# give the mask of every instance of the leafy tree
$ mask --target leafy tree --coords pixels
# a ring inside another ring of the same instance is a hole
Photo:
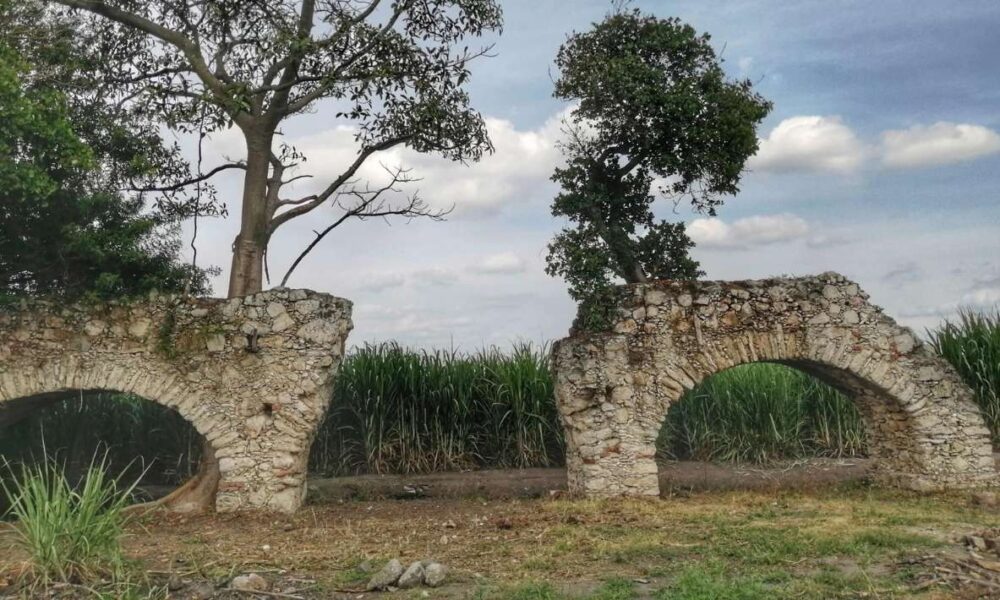
[[[234,242],[229,296],[258,292],[263,286],[263,267],[268,243],[279,227],[326,204],[340,211],[331,226],[319,232],[307,251],[335,228],[350,218],[444,216],[414,196],[398,200],[395,185],[410,178],[404,170],[393,170],[388,185],[372,187],[355,183],[359,170],[374,154],[400,145],[460,161],[476,159],[491,148],[482,118],[471,107],[464,88],[469,62],[487,50],[472,51],[461,43],[469,36],[478,36],[501,27],[501,11],[495,0],[212,0],[45,0],[95,16],[87,24],[88,35],[109,66],[102,79],[121,101],[143,109],[149,117],[180,131],[216,131],[234,126],[241,132],[247,147],[245,158],[214,167],[197,178],[202,181],[225,169],[240,169],[243,173],[240,233]],[[304,159],[295,149],[279,142],[281,126],[291,118],[316,108],[322,100],[332,117],[351,123],[356,129],[357,155],[335,178],[318,186],[318,193],[287,197],[289,183],[306,175],[297,171]]]
[[[553,215],[567,218],[571,224],[550,243],[547,272],[567,278],[572,296],[582,305],[576,327],[597,330],[608,325],[615,303],[615,279],[635,284],[653,279],[693,279],[703,274],[687,253],[694,243],[685,235],[683,223],[671,223],[657,218],[653,211],[656,200],[690,201],[694,209],[712,215],[727,195],[736,194],[746,160],[758,150],[756,129],[772,106],[752,90],[750,81],[728,81],[708,37],[676,19],[648,16],[636,11],[616,11],[587,32],[573,34],[560,49],[556,62],[561,75],[555,83],[555,97],[579,103],[565,128],[566,166],[556,169],[553,179],[563,187],[552,206]]]
[[[119,163],[88,144],[71,121],[71,111],[64,93],[45,84],[45,64],[31,64],[8,44],[0,44],[0,143],[0,295],[8,296],[29,293],[52,295],[114,297],[143,293],[152,289],[175,290],[193,286],[194,291],[204,291],[206,284],[204,273],[178,261],[180,243],[166,217],[146,212],[141,197],[124,197],[114,187],[114,167]],[[90,137],[123,135],[119,125],[113,129],[89,128]],[[148,152],[130,157],[149,159]]]
[[[471,107],[463,86],[469,75],[468,64],[490,49],[470,50],[462,41],[501,28],[501,11],[495,0],[43,0],[48,17],[56,7],[69,7],[68,18],[77,25],[75,43],[100,60],[88,62],[89,80],[73,91],[72,98],[97,95],[149,136],[157,133],[149,125],[162,123],[176,132],[202,135],[234,127],[244,136],[246,155],[185,177],[183,165],[165,160],[153,161],[153,170],[143,161],[122,163],[127,169],[116,179],[134,192],[160,194],[161,208],[177,208],[178,215],[204,211],[198,192],[191,201],[190,189],[199,190],[222,171],[237,170],[243,173],[240,232],[234,242],[228,295],[239,296],[262,290],[267,246],[279,227],[324,205],[338,210],[330,225],[321,230],[284,275],[283,285],[306,254],[338,226],[350,220],[393,216],[443,218],[417,196],[399,197],[396,184],[412,180],[407,170],[389,169],[389,183],[373,186],[358,183],[359,170],[378,152],[404,146],[459,161],[474,160],[492,149],[482,117]],[[320,182],[315,193],[296,196],[291,183],[309,176],[301,170],[306,157],[280,140],[282,124],[323,104],[331,116],[354,127],[358,153],[332,180]],[[220,474],[210,446],[205,444],[199,474],[164,502],[181,511],[211,507]],[[212,195],[206,208],[221,212]]]

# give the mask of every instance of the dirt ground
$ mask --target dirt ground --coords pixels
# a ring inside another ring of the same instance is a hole
[[[526,469],[522,470],[490,470],[422,475],[370,475],[310,480],[309,485],[309,503],[321,503],[351,499],[400,498],[452,498],[474,496],[486,498],[541,498],[566,489],[566,474],[564,469]],[[680,493],[711,491],[750,490],[767,491],[808,489],[860,480],[867,476],[871,461],[863,458],[841,459],[816,458],[775,463],[766,467],[686,461],[663,462],[659,464],[660,494],[665,497]]]
[[[970,559],[963,539],[1000,525],[997,508],[981,506],[968,494],[926,496],[871,488],[855,480],[867,467],[861,461],[813,461],[760,469],[684,464],[669,472],[671,485],[662,499],[571,500],[558,491],[566,476],[553,470],[445,474],[423,477],[368,477],[316,482],[308,507],[290,517],[257,514],[188,516],[148,514],[132,523],[125,544],[129,555],[168,598],[252,598],[256,596],[228,589],[235,575],[258,573],[272,586],[258,598],[413,598],[537,600],[720,599],[762,600],[772,598],[953,598],[1000,597],[1000,573],[995,584],[945,576],[956,567],[941,561]],[[446,586],[382,594],[362,591],[372,572],[393,557],[405,563],[431,558],[449,567]],[[0,535],[0,597],[16,597],[13,574],[23,567],[23,557],[13,553],[10,532]],[[971,556],[1000,566],[1000,554],[985,546]]]

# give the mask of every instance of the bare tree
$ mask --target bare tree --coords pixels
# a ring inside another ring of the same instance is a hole
[[[458,161],[475,160],[492,149],[481,116],[471,108],[464,86],[470,61],[489,52],[489,46],[472,49],[462,41],[501,28],[502,15],[496,0],[46,0],[91,15],[85,30],[108,60],[102,83],[118,102],[126,102],[176,130],[191,133],[200,128],[215,131],[236,126],[247,144],[245,157],[207,169],[204,174],[181,182],[192,186],[230,168],[243,170],[240,232],[234,241],[229,296],[243,295],[262,290],[267,245],[280,226],[325,205],[340,208],[340,217],[318,240],[347,219],[397,216],[442,218],[423,201],[390,193],[404,180],[396,177],[382,192],[357,187],[358,172],[373,155],[401,145]],[[304,159],[295,149],[279,142],[281,123],[314,109],[321,100],[334,119],[350,121],[356,128],[357,156],[317,193],[302,197],[285,197],[288,184],[307,175],[291,175]]]

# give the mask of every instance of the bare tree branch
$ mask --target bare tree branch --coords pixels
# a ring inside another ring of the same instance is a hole
[[[410,183],[418,180],[409,176],[410,170],[401,168],[389,169],[382,165],[390,176],[390,181],[384,185],[377,188],[351,189],[338,192],[337,205],[345,211],[340,217],[323,230],[314,232],[316,237],[297,257],[283,277],[280,285],[285,286],[295,270],[312,250],[331,232],[348,220],[354,218],[362,221],[372,218],[387,218],[391,216],[401,216],[409,219],[426,217],[436,221],[443,220],[452,210],[434,210],[416,194],[409,196],[404,204],[398,205],[391,204],[383,195],[390,192],[400,193],[399,184]],[[341,202],[341,197],[354,197],[358,202],[352,206],[346,206]]]
[[[299,175],[282,181],[283,186],[299,180],[308,179],[313,178],[313,176],[308,174],[302,174],[304,175]],[[281,206],[284,201],[280,201],[278,206]]]
[[[220,172],[233,169],[246,169],[246,164],[242,162],[221,165],[199,176],[165,186],[158,187],[154,186],[140,187],[131,187],[128,191],[137,192],[161,192],[176,191],[197,183],[203,182]]]
[[[357,173],[360,168],[371,155],[388,149],[412,139],[412,134],[386,140],[378,144],[362,149],[355,161],[321,193],[303,200],[303,202],[296,202],[297,206],[292,209],[274,216],[271,220],[270,229],[272,233],[280,226],[289,220],[311,211],[324,203]]]

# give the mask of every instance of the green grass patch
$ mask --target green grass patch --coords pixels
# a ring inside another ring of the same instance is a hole
[[[751,576],[727,574],[722,568],[714,567],[696,566],[684,570],[673,583],[658,592],[655,597],[658,600],[762,600],[774,598],[773,592],[767,589],[759,579]]]
[[[10,506],[8,515],[14,519],[14,544],[28,559],[28,571],[23,574],[20,585],[31,593],[57,585],[79,586],[99,597],[127,598],[154,595],[134,573],[124,556],[121,543],[127,521],[124,509],[129,504],[133,487],[109,476],[105,462],[92,462],[80,484],[73,488],[64,476],[63,470],[51,460],[46,460],[35,466],[5,467],[12,472],[9,478],[12,483],[3,483],[0,487]]]

